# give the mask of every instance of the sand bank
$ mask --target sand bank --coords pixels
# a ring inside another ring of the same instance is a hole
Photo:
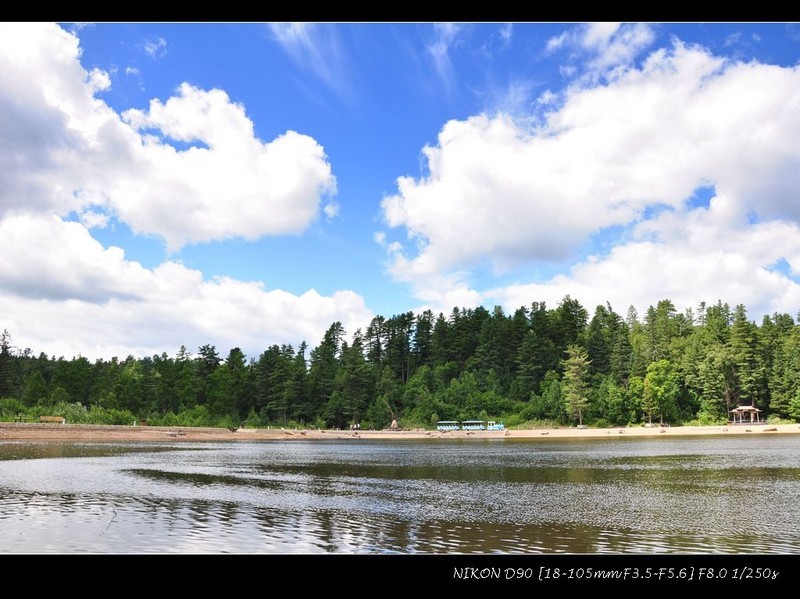
[[[708,435],[733,436],[742,435],[753,436],[792,434],[800,434],[800,424],[766,425],[762,424],[717,426],[580,428],[574,427],[496,431],[452,431],[442,432],[419,429],[390,431],[349,430],[251,429],[239,429],[234,431],[222,428],[132,426],[81,425],[45,423],[0,423],[0,442],[26,440],[46,440],[96,442],[135,441],[241,441],[346,439],[397,440],[446,439],[545,439],[701,436]]]

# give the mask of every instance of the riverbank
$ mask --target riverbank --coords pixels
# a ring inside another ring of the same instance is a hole
[[[449,431],[443,432],[420,429],[390,431],[351,430],[247,429],[230,430],[222,428],[88,425],[44,423],[7,423],[0,423],[0,441],[44,440],[96,442],[161,441],[249,441],[349,439],[394,440],[453,439],[556,439],[699,436],[710,435],[737,436],[800,434],[800,423],[776,425],[754,424],[709,426],[582,428],[575,427],[494,431]]]

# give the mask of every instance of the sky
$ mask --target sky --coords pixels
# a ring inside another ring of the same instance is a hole
[[[590,311],[606,303],[622,315],[669,298],[680,312],[719,301],[746,306],[750,320],[800,309],[800,25],[791,23],[266,23],[26,23],[0,23],[0,328],[10,332],[15,350],[92,359],[161,354],[213,344],[223,357],[235,346],[253,359],[273,344],[316,345],[333,322],[342,322],[348,339],[377,315],[499,306],[508,314],[539,301],[554,309],[567,294]]]

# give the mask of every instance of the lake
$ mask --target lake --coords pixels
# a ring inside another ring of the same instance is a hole
[[[358,440],[203,443],[104,443],[9,442],[0,444],[0,553],[179,554],[780,554],[800,554],[800,434],[768,437],[577,440],[440,440],[395,442]]]

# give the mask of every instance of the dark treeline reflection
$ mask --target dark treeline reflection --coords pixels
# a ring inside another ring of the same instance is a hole
[[[527,442],[412,442],[389,444],[342,441],[140,446],[135,444],[65,449],[70,444],[53,444],[54,452],[43,451],[42,444],[19,444],[0,461],[0,552],[194,553],[797,553],[800,549],[800,438],[790,437]]]

